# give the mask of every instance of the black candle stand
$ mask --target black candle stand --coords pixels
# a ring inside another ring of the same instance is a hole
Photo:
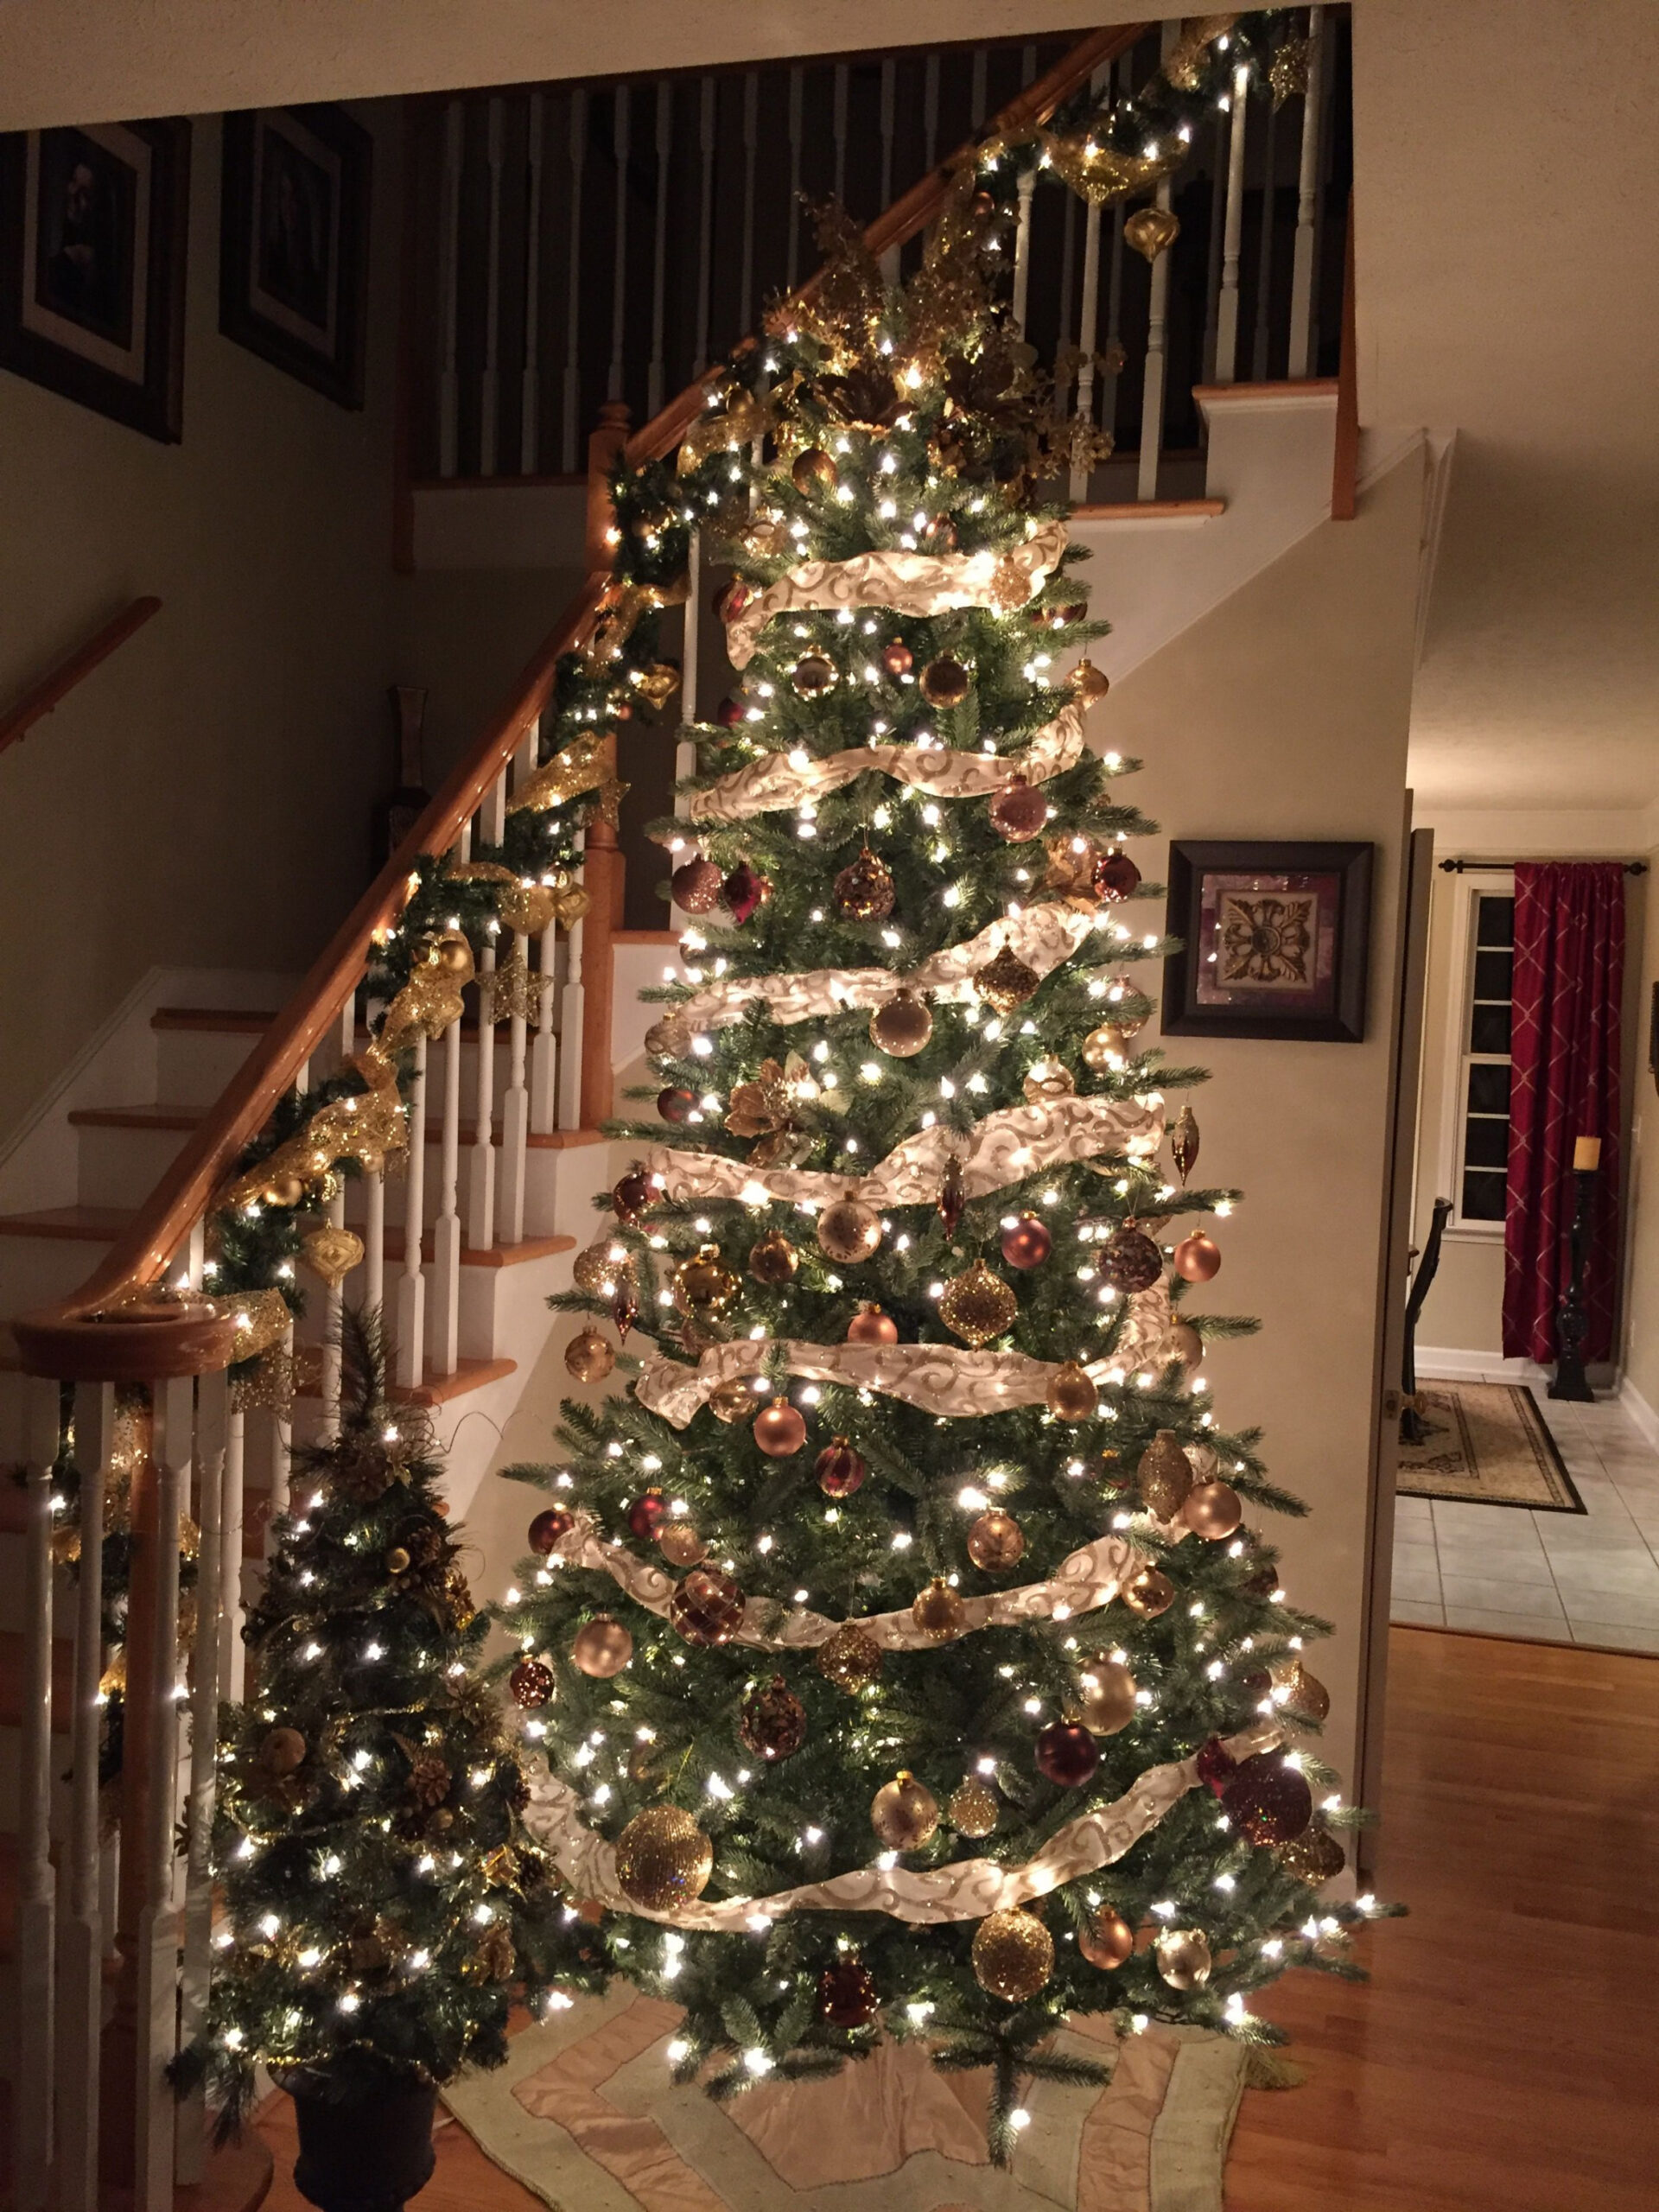
[[[1556,1372],[1547,1390],[1551,1399],[1593,1403],[1594,1395],[1586,1379],[1582,1348],[1589,1321],[1583,1298],[1583,1281],[1592,1234],[1593,1199],[1599,1169],[1573,1169],[1576,1198],[1570,1233],[1568,1283],[1558,1306],[1556,1328],[1557,1351]]]

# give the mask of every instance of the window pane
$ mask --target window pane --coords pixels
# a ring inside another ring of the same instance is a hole
[[[1467,1110],[1473,1114],[1508,1115],[1510,1109],[1510,1079],[1511,1071],[1508,1064],[1474,1064],[1469,1067]]]
[[[1471,1117],[1465,1123],[1465,1162],[1471,1166],[1503,1167],[1507,1165],[1510,1124],[1506,1119]]]
[[[1478,900],[1477,943],[1481,947],[1510,948],[1513,944],[1514,900],[1512,897],[1483,896]]]
[[[1470,1038],[1470,1049],[1476,1053],[1507,1055],[1510,1049],[1510,1009],[1508,1005],[1485,1006],[1477,1004],[1471,1010]]]
[[[1501,1173],[1481,1169],[1466,1171],[1464,1174],[1461,1213],[1465,1219],[1501,1221],[1504,1218],[1506,1177]]]
[[[1510,952],[1482,950],[1476,954],[1473,996],[1478,1001],[1509,1001],[1512,995],[1513,956]]]

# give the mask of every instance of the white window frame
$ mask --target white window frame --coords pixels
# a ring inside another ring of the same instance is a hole
[[[1502,1243],[1506,1229],[1503,1220],[1465,1219],[1461,1211],[1463,1188],[1463,1134],[1468,1084],[1467,1071],[1471,1062],[1487,1063],[1497,1056],[1471,1053],[1468,1043],[1473,1001],[1478,906],[1480,897],[1513,897],[1513,871],[1469,868],[1453,879],[1456,887],[1452,919],[1445,1084],[1441,1122],[1438,1194],[1451,1197],[1453,1210],[1447,1219],[1446,1235],[1473,1242]]]

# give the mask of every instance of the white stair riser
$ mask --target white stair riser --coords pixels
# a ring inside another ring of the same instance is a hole
[[[107,1243],[88,1239],[0,1236],[0,1319],[65,1299],[79,1288],[109,1248]]]
[[[93,1125],[78,1127],[78,1203],[84,1205],[133,1206],[147,1197],[190,1137],[190,1131]]]
[[[216,1031],[162,1029],[156,1033],[157,1071],[156,1096],[162,1103],[205,1108],[213,1105],[260,1041],[256,1035]]]

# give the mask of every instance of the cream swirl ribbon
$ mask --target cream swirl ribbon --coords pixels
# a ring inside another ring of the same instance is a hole
[[[1084,752],[1084,708],[1074,701],[1037,732],[1023,752],[1006,757],[938,745],[870,743],[816,759],[801,751],[766,754],[689,798],[687,817],[697,822],[733,823],[827,796],[865,773],[878,771],[932,797],[956,799],[997,793],[1022,780],[1034,785],[1059,775],[1076,765]]]
[[[727,654],[735,670],[744,668],[753,656],[761,631],[772,618],[794,611],[880,607],[899,614],[923,617],[972,607],[987,607],[1008,613],[1033,596],[1058,563],[1068,537],[1064,521],[1055,520],[1035,528],[1023,542],[1005,550],[987,549],[969,555],[878,550],[842,560],[801,563],[746,603],[727,623]]]
[[[1146,1770],[1121,1797],[1066,1822],[1033,1858],[1015,1867],[978,1857],[924,1871],[878,1863],[763,1897],[683,1902],[670,1911],[645,1908],[626,1896],[616,1877],[614,1847],[586,1827],[576,1793],[549,1770],[531,1774],[526,1825],[555,1859],[574,1894],[622,1913],[690,1930],[764,1930],[769,1923],[796,1911],[880,1912],[910,1924],[928,1925],[970,1920],[1022,1904],[1120,1859],[1199,1783],[1196,1756]],[[1280,1724],[1265,1719],[1225,1740],[1225,1748],[1237,1761],[1273,1748],[1284,1740]]]

